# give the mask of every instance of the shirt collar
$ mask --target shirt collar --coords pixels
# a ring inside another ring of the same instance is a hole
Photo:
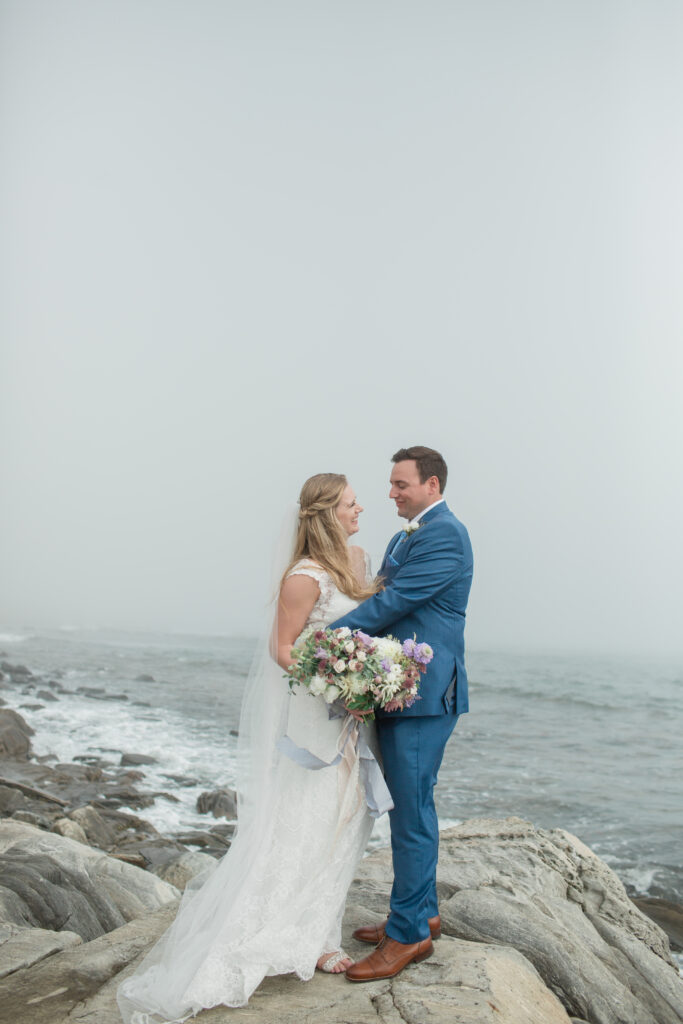
[[[432,504],[423,510],[419,513],[414,518],[409,521],[408,525],[414,523],[418,523],[425,514],[446,500],[442,498]]]

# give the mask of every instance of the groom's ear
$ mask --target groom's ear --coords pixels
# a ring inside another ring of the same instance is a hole
[[[440,483],[438,478],[435,474],[426,481],[428,489],[428,493],[432,496],[440,494]]]

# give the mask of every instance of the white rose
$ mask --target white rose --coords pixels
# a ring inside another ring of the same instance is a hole
[[[366,652],[362,650],[359,650],[356,656],[356,659],[361,662],[363,662],[366,660],[367,656]]]
[[[326,689],[324,695],[325,701],[329,704],[333,703],[339,696],[341,692],[340,688],[333,684],[329,684]]]
[[[334,665],[334,669],[337,673],[341,673],[345,671],[346,667],[346,662],[342,659],[338,659]]]
[[[353,640],[348,640],[344,645],[344,650],[350,654],[354,652],[355,648],[355,644]]]
[[[335,632],[339,638],[346,638],[351,636],[351,630],[346,627],[341,627]]]

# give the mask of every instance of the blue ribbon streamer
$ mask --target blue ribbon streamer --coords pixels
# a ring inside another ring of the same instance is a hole
[[[378,818],[383,814],[392,809],[394,805],[380,766],[361,729],[358,735],[359,772],[365,791],[366,800],[371,817]],[[309,770],[319,770],[337,766],[341,761],[348,736],[342,749],[331,762],[327,762],[319,758],[306,748],[299,746],[286,734],[277,741],[277,749],[299,765]],[[330,707],[330,718],[341,717],[340,711],[334,713]]]

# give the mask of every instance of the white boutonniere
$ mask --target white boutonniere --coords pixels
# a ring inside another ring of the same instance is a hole
[[[418,522],[414,522],[408,523],[404,529],[404,532],[406,535],[408,537],[420,528],[420,524],[419,520]]]

